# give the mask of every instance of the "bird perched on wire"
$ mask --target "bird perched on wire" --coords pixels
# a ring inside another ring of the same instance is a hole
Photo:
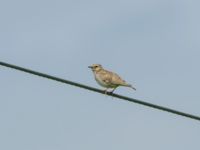
[[[108,89],[114,89],[110,92],[113,93],[116,88],[120,86],[130,87],[131,88],[135,90],[136,90],[132,85],[127,83],[118,75],[117,74],[104,69],[100,64],[94,64],[90,66],[88,66],[93,72],[95,79],[99,85],[100,85],[106,88],[105,93],[106,95]]]

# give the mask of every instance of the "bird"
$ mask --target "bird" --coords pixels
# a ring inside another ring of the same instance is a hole
[[[94,75],[95,79],[99,85],[106,88],[105,91],[105,93],[106,95],[109,89],[114,89],[109,93],[113,93],[117,87],[121,86],[133,88],[131,89],[136,90],[136,88],[135,88],[130,84],[126,83],[126,81],[125,81],[117,74],[113,72],[106,70],[101,66],[103,65],[98,64],[94,64],[90,66],[87,67],[91,69]]]

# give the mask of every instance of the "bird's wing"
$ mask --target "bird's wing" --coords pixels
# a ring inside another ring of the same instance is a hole
[[[118,74],[114,73],[111,74],[113,74],[112,77],[112,81],[114,84],[123,85],[127,85],[127,84]]]
[[[127,85],[127,83],[117,74],[116,73],[105,70],[107,72],[106,75],[107,73],[107,78],[108,78],[110,83],[117,86],[118,85]]]
[[[99,74],[102,80],[108,84],[110,84],[112,80],[112,76],[111,75],[109,72],[110,71],[102,70],[99,72]]]

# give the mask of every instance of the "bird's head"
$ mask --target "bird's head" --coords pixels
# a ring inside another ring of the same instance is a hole
[[[87,67],[89,68],[93,69],[91,70],[95,72],[101,70],[102,68],[103,67],[99,64],[94,64],[90,66]]]

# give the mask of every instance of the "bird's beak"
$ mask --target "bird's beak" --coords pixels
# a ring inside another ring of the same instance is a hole
[[[88,68],[92,68],[92,66],[88,66]]]

